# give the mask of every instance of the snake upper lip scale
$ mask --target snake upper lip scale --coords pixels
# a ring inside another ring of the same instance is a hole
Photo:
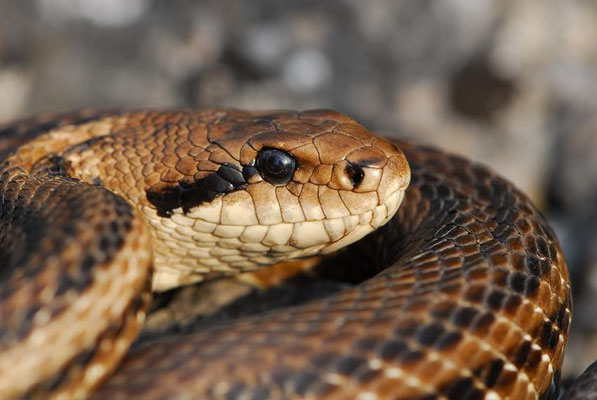
[[[347,116],[328,110],[252,112],[216,109],[201,111],[82,112],[33,118],[0,127],[0,388],[3,397],[108,398],[439,398],[535,398],[549,395],[559,375],[570,321],[571,305],[568,273],[557,239],[540,213],[519,190],[483,166],[425,147],[378,138]],[[384,269],[372,278],[322,299],[216,325],[189,334],[164,338],[128,353],[129,347],[139,332],[151,297],[150,292],[253,270],[293,258],[330,253],[342,248],[332,259],[339,267]]]

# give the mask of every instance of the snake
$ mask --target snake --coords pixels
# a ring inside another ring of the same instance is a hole
[[[0,392],[3,398],[176,398],[275,399],[279,398],[372,399],[534,399],[555,396],[570,324],[572,306],[569,276],[561,247],[549,223],[523,192],[482,164],[423,145],[377,136],[346,115],[328,110],[252,112],[232,109],[182,110],[94,111],[40,115],[0,126]],[[320,271],[328,265],[359,275],[362,279],[303,302],[215,323],[197,330],[158,337],[141,346],[131,346],[141,330],[153,293],[229,276],[250,275],[287,261],[321,259]],[[576,391],[591,390],[584,377]]]

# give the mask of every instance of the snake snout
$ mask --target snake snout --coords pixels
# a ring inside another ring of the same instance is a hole
[[[382,177],[379,183],[378,191],[380,198],[380,203],[382,203],[389,197],[398,192],[404,192],[409,184],[410,182],[410,168],[405,156],[400,150],[396,150],[396,155],[389,157],[387,162],[383,169]]]
[[[347,155],[345,159],[337,164],[329,186],[333,189],[337,189],[343,206],[349,215],[342,219],[341,234],[336,236],[331,234],[332,241],[323,249],[321,253],[329,253],[349,244],[361,238],[380,226],[388,222],[394,215],[398,209],[404,197],[405,191],[410,181],[410,169],[407,161],[402,151],[383,139],[376,139],[371,146],[360,147]],[[331,221],[326,221],[325,226],[332,225]]]

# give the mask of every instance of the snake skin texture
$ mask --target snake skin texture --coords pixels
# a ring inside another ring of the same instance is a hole
[[[0,189],[2,200],[0,252],[9,261],[0,265],[0,390],[10,396],[42,397],[59,386],[67,396],[85,396],[118,361],[136,335],[148,301],[150,245],[156,262],[160,257],[185,266],[186,259],[153,233],[151,246],[147,225],[175,225],[167,236],[172,237],[192,209],[208,206],[219,195],[203,193],[216,187],[210,184],[184,198],[186,177],[205,170],[213,173],[194,177],[194,183],[220,172],[232,186],[222,187],[225,193],[245,190],[217,167],[251,166],[242,153],[248,137],[264,132],[263,124],[306,118],[313,122],[314,136],[340,127],[376,149],[364,154],[359,143],[344,146],[337,136],[316,147],[317,163],[309,164],[311,151],[303,156],[312,169],[299,178],[301,185],[337,185],[340,191],[356,185],[347,181],[347,163],[366,165],[364,188],[376,187],[378,193],[368,206],[368,225],[383,226],[324,262],[366,276],[365,281],[313,301],[209,326],[198,331],[160,338],[127,354],[115,372],[97,389],[96,398],[251,398],[407,399],[416,398],[479,399],[532,399],[551,396],[558,381],[571,317],[571,302],[568,272],[557,240],[549,225],[524,194],[485,167],[432,149],[395,140],[394,145],[403,151],[410,165],[411,183],[395,216],[405,179],[395,183],[378,171],[404,171],[401,154],[384,141],[370,138],[346,117],[326,112],[255,114],[226,111],[225,121],[206,142],[205,128],[194,127],[184,114],[152,113],[147,114],[87,113],[44,122],[49,127],[40,129],[34,120],[4,129],[9,142],[0,146],[4,160]],[[181,143],[158,139],[178,136],[172,120],[189,135],[202,133],[200,149],[216,143],[202,167],[167,158]],[[49,338],[63,340],[62,347],[72,349],[57,361],[58,372],[41,371],[40,377],[23,378],[35,353],[42,354]],[[76,327],[76,322],[90,318],[78,312],[59,322],[65,304],[88,295],[87,301],[98,300],[101,317],[111,321],[97,330]],[[48,235],[54,217],[79,220],[84,213],[90,224],[76,233],[86,244],[71,251],[59,235]],[[314,141],[296,133],[292,147],[273,134],[260,139],[246,151],[250,160],[263,148],[281,147],[290,152]],[[140,158],[160,157],[170,169],[147,171],[131,161],[156,137],[161,145],[159,155],[141,154]],[[97,140],[111,132],[126,132],[135,127],[147,141],[117,143]],[[211,276],[202,270],[157,280],[166,288]],[[44,260],[72,259],[67,279],[56,269],[41,268]],[[366,196],[342,199],[352,215],[367,214],[356,205],[369,201]],[[139,191],[139,180],[127,181],[125,171],[138,168],[151,190]],[[54,332],[35,337],[35,327],[50,322],[70,333]],[[251,270],[246,260],[232,257],[235,271]],[[199,123],[223,117],[216,111],[207,111],[198,119]],[[104,154],[120,155],[124,162],[106,163]],[[296,251],[298,240],[291,240],[278,250]],[[24,290],[5,283],[26,278]],[[130,284],[113,275],[130,270]],[[277,123],[274,129],[287,132],[299,127],[290,123],[283,129]],[[44,297],[44,287],[64,288]],[[49,305],[44,302],[54,296],[61,301]],[[7,374],[11,362],[21,366]],[[38,257],[29,263],[14,258]],[[226,239],[239,237],[226,229]],[[9,350],[15,343],[29,348]],[[68,388],[83,379],[82,388]],[[106,243],[97,242],[99,237],[113,238]],[[30,247],[43,250],[29,254]],[[90,281],[104,283],[91,287]],[[233,140],[224,140],[231,131]]]
[[[150,298],[151,238],[144,221],[133,213],[131,205],[105,189],[68,179],[58,179],[54,171],[43,168],[32,175],[19,167],[5,167],[0,178],[0,274],[2,282],[0,289],[0,388],[3,398],[13,398],[26,391],[33,397],[41,396],[61,381],[65,391],[82,392],[97,384],[104,368],[112,369],[136,336]],[[78,323],[86,320],[103,320],[101,325]],[[83,366],[87,366],[93,371],[83,380]],[[48,351],[48,343],[53,343],[59,352]],[[86,221],[86,224],[72,224],[72,221]],[[77,236],[76,246],[69,240]]]

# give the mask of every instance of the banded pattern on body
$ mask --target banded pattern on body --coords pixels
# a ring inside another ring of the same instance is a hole
[[[140,396],[144,398],[183,397],[268,398],[306,397],[345,398],[534,398],[549,394],[560,368],[570,319],[570,292],[566,267],[556,238],[544,219],[523,194],[484,167],[430,149],[378,138],[344,115],[328,111],[250,113],[231,110],[73,114],[36,123],[34,119],[0,129],[1,178],[0,253],[7,262],[0,265],[0,319],[0,353],[0,364],[20,360],[12,373],[0,372],[0,386],[13,396],[55,393],[83,396],[110,373],[138,331],[148,299],[148,284],[158,291],[203,279],[252,270],[291,258],[330,253],[384,226],[325,262],[372,277],[361,284],[316,301],[162,340],[128,355],[116,373],[99,388],[98,398]],[[30,345],[42,354],[69,349],[46,366],[26,350],[11,353],[9,347]],[[413,181],[396,216],[411,175],[402,150],[407,154]],[[54,323],[70,333],[53,331],[47,327]],[[287,166],[292,173],[289,180],[282,178]]]

